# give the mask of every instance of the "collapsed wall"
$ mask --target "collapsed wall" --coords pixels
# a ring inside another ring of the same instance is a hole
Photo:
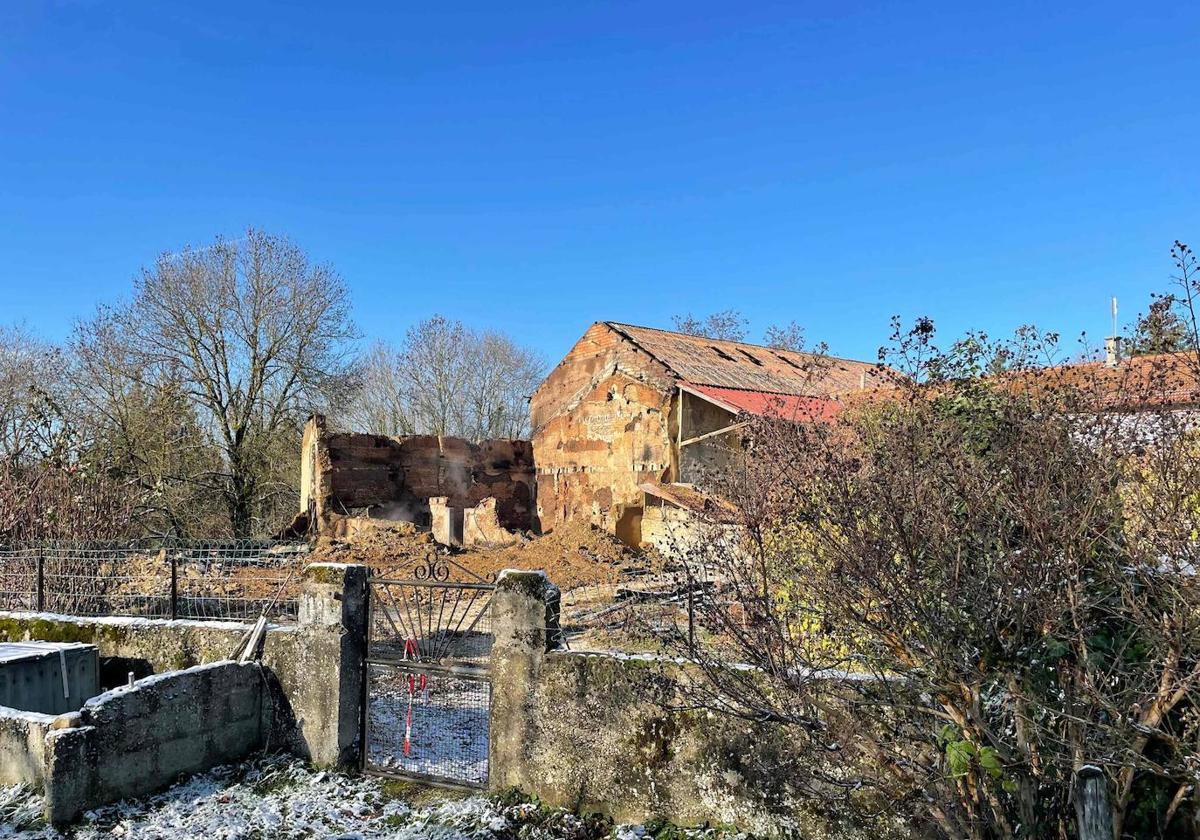
[[[321,531],[330,531],[338,517],[367,515],[375,518],[410,521],[422,526],[430,526],[430,498],[445,497],[450,508],[471,509],[489,497],[496,499],[496,513],[502,527],[512,530],[534,529],[534,467],[531,443],[523,440],[489,440],[477,443],[458,438],[419,435],[396,437],[329,431],[325,419],[317,414],[305,426],[302,445],[300,506]]]

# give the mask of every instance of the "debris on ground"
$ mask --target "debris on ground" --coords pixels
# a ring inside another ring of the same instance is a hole
[[[347,562],[368,564],[376,573],[387,576],[405,576],[405,570],[421,564],[433,565],[445,557],[469,573],[491,580],[498,571],[508,568],[546,571],[554,583],[565,590],[583,586],[615,583],[624,575],[644,569],[647,558],[622,543],[613,535],[588,523],[568,524],[540,537],[521,535],[517,543],[509,546],[458,551],[439,545],[430,532],[419,529],[410,523],[378,521],[377,527],[356,529],[352,539],[340,540],[324,537],[318,541],[310,557],[312,562]]]

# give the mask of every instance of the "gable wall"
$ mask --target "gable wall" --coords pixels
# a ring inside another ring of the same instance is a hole
[[[672,473],[672,432],[674,380],[662,366],[606,325],[593,324],[532,397],[533,451],[537,474],[537,510],[542,530],[549,530],[568,521],[587,520],[635,544],[640,540],[641,482],[667,480]]]

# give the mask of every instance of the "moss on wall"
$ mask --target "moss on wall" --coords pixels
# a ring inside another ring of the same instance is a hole
[[[730,824],[758,834],[840,838],[880,836],[878,827],[868,830],[837,824],[814,809],[790,774],[779,769],[819,759],[797,754],[787,729],[776,724],[750,723],[696,709],[678,709],[680,665],[652,658],[576,653],[547,653],[519,713],[525,715],[525,741],[519,755],[501,756],[492,776],[502,786],[516,785],[553,805],[605,813],[622,822],[661,818],[681,825]],[[888,824],[884,836],[904,836],[897,826]]]

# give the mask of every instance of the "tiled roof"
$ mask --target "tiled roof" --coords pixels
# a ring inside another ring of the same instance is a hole
[[[745,412],[753,415],[773,417],[795,421],[828,420],[834,418],[842,406],[835,400],[813,397],[726,388],[684,381],[685,387],[721,404],[733,413]]]
[[[877,384],[877,366],[873,363],[782,350],[751,344],[713,339],[645,327],[606,322],[612,328],[640,347],[683,380],[692,383],[781,395],[825,396],[854,391]]]
[[[996,375],[992,380],[1002,387],[1018,391],[1048,394],[1057,391],[1079,396],[1090,406],[1100,410],[1131,411],[1165,407],[1192,407],[1200,405],[1200,358],[1187,352],[1140,355],[1124,358],[1114,368],[1101,361],[1062,364],[1007,372]],[[907,391],[895,385],[886,385],[857,393],[839,395],[840,401],[847,405],[880,403],[902,398]],[[949,385],[936,384],[923,392],[934,395]]]
[[[1181,406],[1200,404],[1200,361],[1193,353],[1182,352],[1140,355],[1124,359],[1115,367],[1108,367],[1104,362],[1090,362],[1047,369],[1035,379],[1041,386],[1065,385],[1093,394],[1101,405],[1114,409],[1132,409],[1151,406]]]

